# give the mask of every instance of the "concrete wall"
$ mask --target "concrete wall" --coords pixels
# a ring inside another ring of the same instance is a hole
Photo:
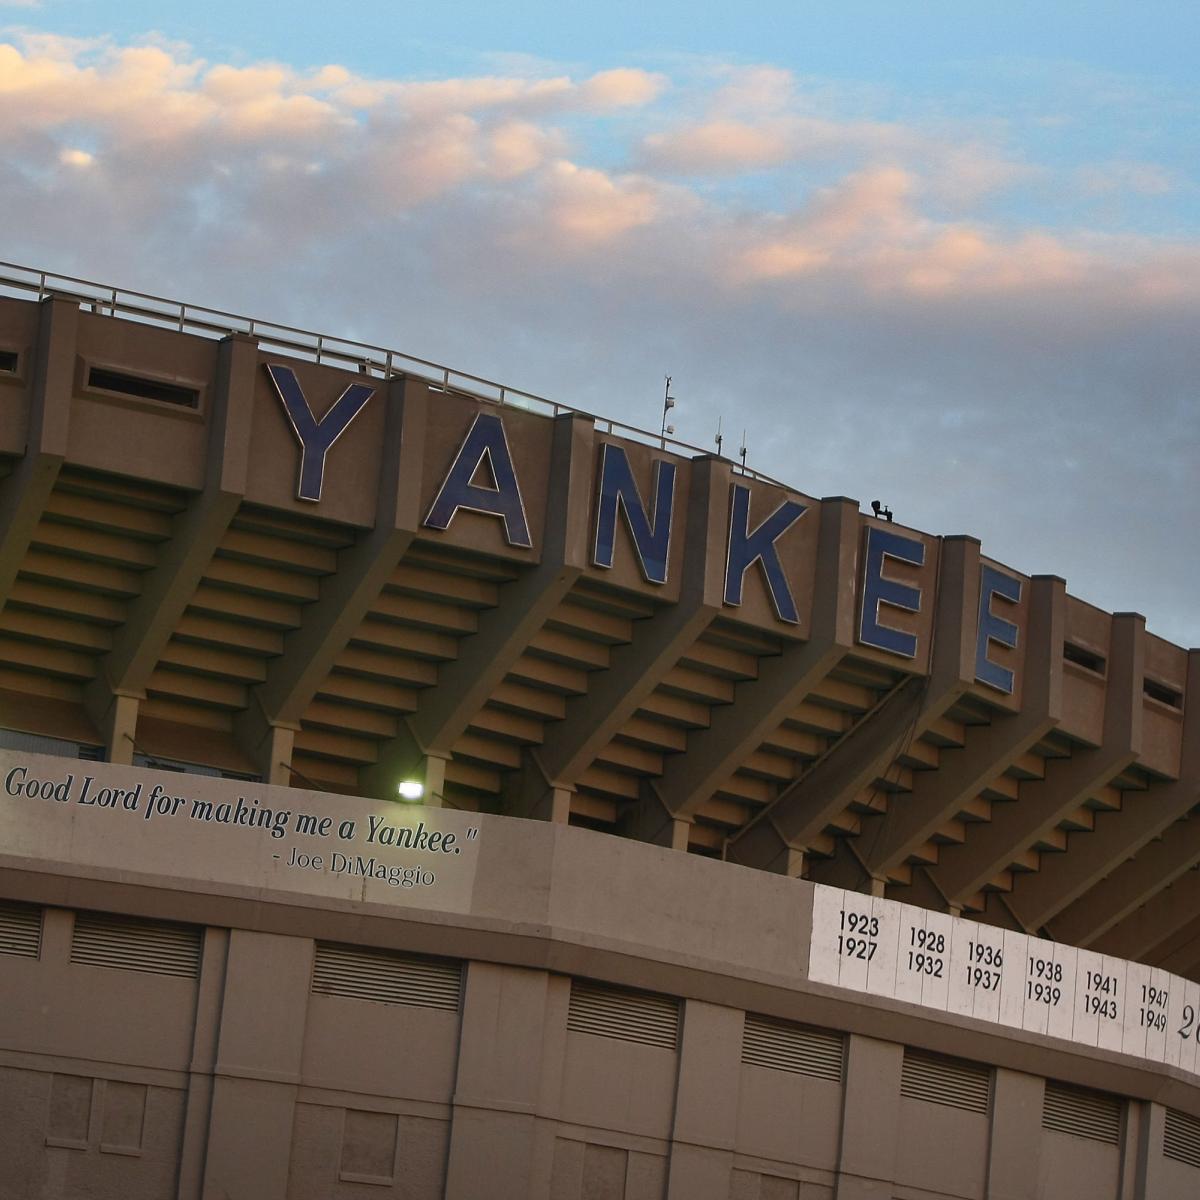
[[[464,963],[458,1011],[313,993],[314,938],[209,926],[194,979],[71,961],[74,912],[56,907],[45,910],[40,958],[0,957],[0,1197],[179,1197],[212,1200],[344,1200],[363,1197],[579,1200],[871,1200],[1060,1198],[1182,1200],[1200,1189],[1200,1169],[1162,1157],[1162,1106],[1127,1102],[1116,1144],[1041,1128],[1043,1078],[1029,1071],[993,1070],[987,1113],[900,1095],[904,1045],[882,1037],[845,1036],[842,1081],[742,1062],[743,1008],[691,998],[680,1000],[677,1038],[666,1047],[570,1029],[572,981],[561,973],[476,959]]]

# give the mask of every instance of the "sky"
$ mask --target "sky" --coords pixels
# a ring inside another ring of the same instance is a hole
[[[723,7],[676,3],[348,3],[337,8],[266,0],[173,5],[132,0],[0,0],[0,259],[392,347],[642,427],[658,430],[665,376],[671,374],[676,436],[708,449],[721,423],[727,455],[746,442],[748,464],[809,494],[883,500],[906,526],[980,538],[985,554],[1022,572],[1060,574],[1073,594],[1106,610],[1143,612],[1151,631],[1185,646],[1200,645],[1200,336],[1199,6],[1194,3],[752,2]]]

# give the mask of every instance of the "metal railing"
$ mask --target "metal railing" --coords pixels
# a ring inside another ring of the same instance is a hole
[[[401,373],[422,378],[438,390],[554,416],[573,412],[592,420],[597,429],[690,457],[711,454],[707,449],[504,384],[400,351],[78,278],[0,261],[0,295],[33,296],[40,300],[52,295],[74,300],[97,313],[216,339],[233,333],[251,336],[267,349],[385,379]],[[777,486],[787,486],[760,472],[733,463],[738,473]]]

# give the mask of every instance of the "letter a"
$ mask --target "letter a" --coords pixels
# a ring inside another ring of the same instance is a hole
[[[266,369],[283,406],[301,448],[301,462],[296,496],[302,500],[317,502],[321,497],[326,454],[375,393],[375,387],[359,384],[351,384],[319,421],[315,418],[292,368],[278,364],[267,364]]]
[[[459,508],[501,518],[506,539],[510,545],[528,548],[532,546],[521,495],[502,421],[497,415],[480,412],[475,418],[423,523],[427,527],[446,530]],[[486,459],[495,485],[491,487],[472,482]]]

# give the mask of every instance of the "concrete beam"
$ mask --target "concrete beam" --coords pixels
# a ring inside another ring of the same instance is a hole
[[[115,632],[112,648],[99,663],[97,675],[85,691],[85,702],[94,720],[102,727],[110,722],[110,711],[120,698],[135,701],[144,696],[146,685],[240,505],[246,488],[250,449],[254,380],[257,363],[257,341],[242,334],[224,338],[217,348],[217,371],[208,423],[205,485],[184,511],[175,517],[170,540],[159,548],[157,564],[145,575],[141,594],[130,603],[124,624]]]
[[[1140,750],[1145,619],[1138,614],[1120,613],[1113,616],[1102,738],[1099,747],[1079,750],[1064,760],[1047,760],[1044,779],[1022,782],[1015,802],[995,806],[991,821],[973,827],[962,845],[947,846],[931,876],[941,891],[956,903],[975,894],[1026,849],[1051,832],[1099,787],[1103,786],[1133,762]]]
[[[1097,952],[1136,961],[1147,961],[1147,955],[1196,919],[1200,908],[1200,870],[1192,869],[1177,878],[1171,885],[1156,893],[1148,901],[1092,942],[1089,948]]]
[[[822,500],[811,632],[808,641],[788,646],[781,655],[760,659],[758,678],[737,685],[735,703],[713,709],[709,727],[689,734],[686,751],[668,758],[657,786],[664,804],[677,818],[689,819],[806,697],[853,645],[853,620],[854,578],[859,528],[857,503],[840,497]]]
[[[352,545],[339,553],[335,572],[321,580],[319,598],[303,610],[301,626],[286,635],[283,654],[270,661],[265,681],[252,692],[251,707],[238,719],[238,732],[245,745],[261,747],[270,727],[299,728],[300,718],[392,574],[416,533],[420,519],[420,490],[425,427],[428,414],[428,390],[423,381],[397,377],[388,383],[385,399],[386,410],[375,525]]]
[[[1063,633],[1065,618],[1065,583],[1052,575],[1032,578],[1020,712],[995,716],[990,725],[966,727],[964,745],[939,754],[938,770],[914,773],[912,789],[907,795],[890,797],[887,813],[880,818],[870,846],[862,851],[871,873],[882,877],[926,842],[1014,760],[1024,754],[1056,724],[1061,714]]]
[[[1040,928],[1084,895],[1200,803],[1200,650],[1190,651],[1185,695],[1193,700],[1185,710],[1179,778],[1169,783],[1152,785],[1146,793],[1126,791],[1121,812],[1098,814],[1093,832],[1071,834],[1067,853],[1046,858],[1037,874],[1020,876],[1009,899],[1010,906],[1028,928]],[[1109,884],[1095,897],[1090,896],[1075,919],[1084,918],[1089,928],[1096,929],[1096,914],[1111,908]],[[1196,841],[1200,858],[1200,839],[1195,838],[1200,826],[1199,820],[1189,836],[1184,829],[1171,828],[1168,840],[1173,855],[1187,854],[1185,848],[1175,843]],[[1074,944],[1086,944],[1067,937]]]
[[[769,829],[750,828],[730,841],[730,860],[764,869],[777,869],[815,837],[888,767],[911,740],[918,737],[966,691],[974,679],[979,596],[979,541],[969,537],[954,537],[944,540],[939,565],[938,603],[934,616],[933,653],[929,677],[911,677],[883,699],[801,777],[783,789],[764,819]]]
[[[407,761],[413,741],[423,754],[448,758],[455,743],[577,581],[586,565],[586,528],[589,509],[593,429],[592,421],[578,413],[556,417],[548,494],[562,499],[547,510],[541,560],[503,588],[499,605],[481,614],[477,632],[461,640],[457,658],[440,666],[437,686],[423,693],[419,710],[407,719],[406,734],[381,746],[377,764],[360,772],[360,784],[371,794],[389,794],[398,768]]]
[[[653,692],[721,609],[719,597],[711,594],[708,548],[714,514],[724,519],[724,502],[721,486],[727,468],[716,459],[701,458],[693,461],[679,602],[656,612],[653,617],[635,623],[632,642],[611,649],[608,669],[590,673],[587,693],[570,699],[564,719],[549,726],[539,758],[547,778],[559,786],[571,787]]]
[[[1122,863],[1104,879],[1103,884],[1082,895],[1047,923],[1055,940],[1089,948],[1110,929],[1122,921],[1200,862],[1200,815],[1171,825],[1168,836],[1137,849],[1136,856]],[[1138,809],[1154,809],[1144,798]]]
[[[67,455],[71,398],[73,389],[79,309],[76,303],[55,296],[40,302],[38,328],[32,373],[25,454],[0,488],[0,610],[6,602]]]

